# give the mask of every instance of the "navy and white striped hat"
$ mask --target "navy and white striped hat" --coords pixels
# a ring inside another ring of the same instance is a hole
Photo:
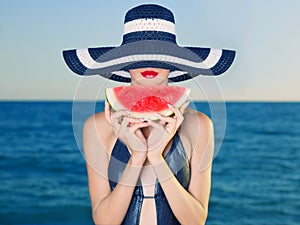
[[[131,69],[151,67],[152,68],[162,68],[170,70],[169,79],[175,82],[186,80],[201,75],[218,75],[223,73],[229,68],[233,61],[235,56],[235,51],[230,50],[206,48],[194,47],[181,47],[176,44],[175,23],[173,13],[169,10],[161,6],[152,4],[148,4],[135,7],[128,11],[125,16],[124,27],[123,41],[121,45],[116,47],[105,47],[65,50],[63,53],[64,60],[72,71],[80,75],[100,75],[106,78],[122,82],[131,82],[129,71]]]

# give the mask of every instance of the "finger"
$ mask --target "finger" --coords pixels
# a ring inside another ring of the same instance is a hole
[[[181,114],[183,114],[185,110],[188,106],[190,102],[191,101],[188,101],[184,102],[182,106],[181,106],[179,110],[180,110]]]
[[[121,125],[120,124],[117,120],[113,120],[112,123],[111,123],[116,134],[119,133],[119,132]]]
[[[151,131],[148,137],[148,140],[151,140],[151,144],[152,145],[148,146],[150,151],[163,143],[165,143],[168,139],[169,141],[170,136],[164,127],[158,123],[153,121],[149,121],[150,127],[151,125],[153,129]]]
[[[175,114],[173,117],[168,117],[172,119],[172,121],[168,122],[165,127],[166,131],[170,134],[174,134],[178,128],[181,124],[184,118],[183,117],[179,109],[175,107],[172,105],[168,104],[169,109]]]
[[[163,126],[160,124],[156,122],[150,120],[149,122],[148,120],[149,125],[163,132],[165,132],[165,130],[164,126]]]
[[[160,114],[156,113],[154,114],[162,121],[166,123],[173,123],[175,121],[173,117],[168,116],[164,116]]]
[[[182,115],[181,111],[177,108],[174,108],[172,109],[175,115],[173,118],[176,117],[174,118],[178,118],[182,117]]]
[[[145,140],[145,138],[140,129],[137,129],[135,133],[136,133],[136,136],[142,140]]]
[[[169,117],[161,116],[160,119],[159,125],[161,125],[169,134],[173,133],[173,132],[176,128],[177,127],[176,124],[176,118],[174,117]]]
[[[109,104],[106,100],[105,102],[105,119],[111,124],[112,123],[111,120],[111,112]]]
[[[178,117],[178,112],[179,112],[178,108],[170,104],[168,104],[169,109],[174,113],[174,117],[173,115],[172,118],[177,117]]]
[[[124,131],[125,133],[125,129],[126,130],[129,123],[127,119],[128,118],[124,118],[119,126],[120,126],[119,131],[119,132],[121,135]]]
[[[162,120],[158,120],[158,123],[163,126],[165,126],[167,122],[166,122]]]
[[[122,110],[112,113],[111,120],[112,124],[114,128],[117,132],[118,133],[121,128],[122,122],[124,122],[123,125],[124,127],[126,123],[126,127],[127,126],[129,122],[123,120],[125,114],[126,115],[127,112],[125,110]]]
[[[184,118],[181,112],[178,108],[174,107],[170,107],[170,109],[174,112],[175,116],[173,117],[176,121],[178,125],[179,123],[179,126],[182,122]]]
[[[130,113],[129,112],[124,110],[120,110],[118,111],[117,111],[113,113],[112,112],[111,118],[112,122],[114,120],[118,120],[122,117],[126,116]]]
[[[137,130],[144,127],[148,127],[149,125],[149,123],[147,122],[143,122],[145,123],[140,123],[132,125],[129,129],[131,133],[137,132],[135,131]]]
[[[129,117],[127,117],[127,119],[129,122],[130,123],[141,123],[146,122],[142,119],[135,118]]]

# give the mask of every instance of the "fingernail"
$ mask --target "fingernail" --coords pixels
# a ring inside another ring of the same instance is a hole
[[[158,117],[162,117],[161,116],[160,114],[155,112],[154,114]]]
[[[167,104],[169,108],[173,108],[174,106],[170,104]]]

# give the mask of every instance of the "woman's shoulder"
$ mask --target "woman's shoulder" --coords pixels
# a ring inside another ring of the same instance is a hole
[[[186,117],[188,122],[185,129],[189,136],[188,136],[191,143],[192,150],[190,154],[191,154],[191,164],[196,166],[198,171],[199,167],[204,171],[211,164],[214,154],[214,129],[212,120],[205,114],[201,112],[198,112],[193,110],[189,110]]]
[[[187,109],[186,109],[183,115],[184,116],[184,120],[181,126],[181,134],[188,142],[191,148],[194,149],[203,139],[207,139],[207,136],[211,136],[213,132],[213,124],[210,118],[205,114],[201,112],[189,108]]]
[[[84,138],[89,136],[90,137],[94,137],[98,139],[105,147],[107,151],[108,151],[111,145],[111,144],[115,139],[115,137],[111,124],[106,120],[104,112],[98,112],[88,117],[85,122],[84,125],[83,129],[84,133]]]
[[[99,112],[92,115],[87,118],[84,124],[84,128],[89,129],[97,129],[105,127],[109,127],[110,124],[108,122],[105,117],[105,113],[103,112]]]
[[[205,113],[201,112],[188,108],[187,108],[184,113],[184,125],[190,126],[193,125],[197,125],[198,129],[203,129],[208,128],[209,130],[212,125],[212,121],[211,120]]]

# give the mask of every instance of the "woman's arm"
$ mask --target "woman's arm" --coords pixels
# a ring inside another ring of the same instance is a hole
[[[213,126],[211,120],[203,114],[198,113],[197,116],[198,124],[198,133],[196,141],[193,145],[194,147],[190,163],[191,173],[190,185],[188,191],[183,188],[171,171],[163,157],[158,158],[155,162],[151,162],[156,166],[153,167],[163,190],[174,214],[181,224],[186,225],[205,224],[208,212],[208,206],[211,183],[211,161],[213,152],[214,144]],[[206,168],[200,168],[200,165],[203,165],[206,164]],[[203,160],[210,160],[210,162],[203,162]]]
[[[123,221],[129,206],[136,183],[140,174],[143,163],[144,163],[140,158],[132,156],[124,170],[121,178],[112,192],[110,189],[107,171],[109,161],[106,152],[105,148],[112,148],[109,139],[109,135],[113,135],[111,125],[105,120],[104,116],[100,114],[97,119],[93,116],[91,117],[85,122],[83,132],[83,143],[87,166],[89,189],[93,213],[93,219],[96,224],[119,224]]]

